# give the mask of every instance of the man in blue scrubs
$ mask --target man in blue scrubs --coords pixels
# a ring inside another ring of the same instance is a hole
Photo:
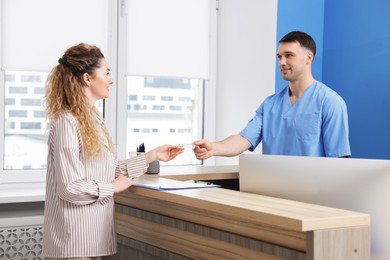
[[[229,137],[219,142],[213,142],[203,139],[194,142],[195,146],[194,152],[198,160],[204,160],[212,156],[236,156],[247,150],[253,151],[261,141],[264,154],[283,155],[310,156],[335,157],[347,157],[351,156],[349,141],[348,118],[346,105],[343,99],[334,91],[322,83],[313,78],[311,68],[316,51],[316,45],[312,37],[303,32],[293,31],[284,36],[279,42],[279,48],[277,52],[280,70],[284,79],[289,81],[289,85],[280,92],[266,98],[256,111],[254,116],[240,133]]]

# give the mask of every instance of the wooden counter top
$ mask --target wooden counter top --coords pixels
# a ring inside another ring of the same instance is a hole
[[[219,188],[209,188],[160,191],[137,187],[131,187],[128,191],[116,196],[115,202],[121,204],[203,225],[271,242],[280,241],[280,236],[289,237],[283,241],[283,245],[304,251],[306,244],[303,232],[328,229],[362,226],[370,226],[370,218],[368,214],[361,213],[344,210],[277,198]],[[158,180],[159,176],[144,175],[143,177],[149,182],[154,179]],[[265,232],[266,228],[272,232]]]
[[[255,225],[261,224],[273,226],[296,231],[309,231],[321,229],[368,225],[370,224],[370,218],[368,214],[311,204],[248,193],[218,188],[184,189],[180,190],[160,191],[137,187],[131,187],[128,191],[117,197],[117,202],[122,197],[128,197],[134,195],[140,196],[177,204],[183,207],[190,207],[194,210],[200,211],[206,214],[218,215],[218,218],[230,219]],[[145,176],[147,179],[160,178],[156,176]],[[167,215],[175,215],[168,212]]]
[[[364,257],[355,259],[366,259],[370,252],[369,237],[370,216],[368,214],[271,197],[220,188],[207,188],[161,191],[132,186],[129,190],[115,196],[115,204],[136,209],[156,215],[163,216],[221,231],[254,240],[277,245],[299,252],[304,252],[311,257],[305,259],[318,259],[314,255],[334,250],[332,243],[317,241],[326,241],[340,235],[346,242],[340,242],[336,249],[338,254],[345,247],[356,247],[354,254],[358,253]],[[181,175],[177,179],[173,173],[165,175],[164,173],[157,175],[145,175],[140,178],[147,182],[157,181],[163,177],[167,177],[178,180],[195,179],[204,179],[197,174]],[[117,215],[118,222],[123,235],[137,235],[140,233],[131,233],[125,223],[126,218],[120,210]],[[218,173],[203,173],[211,178],[216,176],[223,177],[223,166]],[[326,244],[331,247],[328,251],[324,251],[321,247]],[[234,174],[234,167],[229,168],[227,175]],[[167,249],[175,251],[177,247],[167,245]],[[145,222],[142,226],[147,231],[146,225],[150,225]],[[150,234],[154,234],[155,230],[149,230]],[[141,235],[141,239],[147,239]],[[159,234],[165,230],[161,229]]]
[[[346,225],[350,226],[361,225],[369,225],[369,215],[345,210],[327,207],[311,204],[288,200],[264,196],[248,193],[223,189],[216,189],[212,188],[202,189],[190,189],[166,191],[152,191],[148,189],[133,187],[129,191],[145,196],[168,200],[169,202],[173,197],[164,193],[175,194],[175,201],[180,200],[184,205],[191,200],[192,206],[197,207],[197,202],[210,203],[219,204],[220,207],[227,207],[222,210],[229,212],[236,208],[248,211],[248,214],[255,212],[280,217],[283,219],[290,219],[292,225],[291,228],[300,231],[304,231],[327,228],[341,227]],[[234,177],[238,174],[238,166],[211,166],[206,168],[189,169],[189,174],[177,173],[170,171],[157,175],[144,175],[140,178],[149,181],[158,178],[165,178],[177,180],[209,180]],[[272,223],[275,224],[274,217]]]

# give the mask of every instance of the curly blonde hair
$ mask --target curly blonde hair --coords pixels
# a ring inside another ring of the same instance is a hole
[[[66,50],[62,58],[59,59],[59,64],[53,68],[47,80],[44,101],[46,109],[46,115],[49,120],[55,119],[64,112],[69,112],[77,119],[81,132],[86,158],[92,158],[97,157],[102,154],[103,141],[99,135],[95,119],[100,113],[95,107],[91,107],[88,99],[85,93],[85,84],[82,77],[86,73],[93,75],[95,70],[99,68],[101,59],[104,59],[104,56],[98,47],[80,42],[80,44],[73,46]],[[111,151],[114,152],[114,146],[110,136],[105,125],[103,129]]]

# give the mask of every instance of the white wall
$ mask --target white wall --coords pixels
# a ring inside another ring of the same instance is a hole
[[[275,85],[275,68],[277,41],[276,37],[277,19],[277,1],[271,0],[256,1],[252,0],[224,0],[219,2],[218,22],[217,57],[216,126],[215,141],[220,140],[237,133],[242,129],[254,114],[256,109],[267,96],[274,93]],[[216,164],[238,164],[238,157],[232,158],[224,158],[216,158]],[[261,144],[255,152],[261,152]]]

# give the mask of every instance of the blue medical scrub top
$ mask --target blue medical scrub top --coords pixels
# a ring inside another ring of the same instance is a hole
[[[319,81],[317,81],[308,87],[294,105],[291,104],[289,94],[289,87],[287,87],[280,92],[266,98],[256,111],[255,115],[240,133],[240,135],[247,139],[252,145],[248,150],[253,151],[262,140],[263,154],[284,155],[311,156],[324,156],[331,157],[350,156],[349,134],[347,109],[344,100],[334,91]]]

